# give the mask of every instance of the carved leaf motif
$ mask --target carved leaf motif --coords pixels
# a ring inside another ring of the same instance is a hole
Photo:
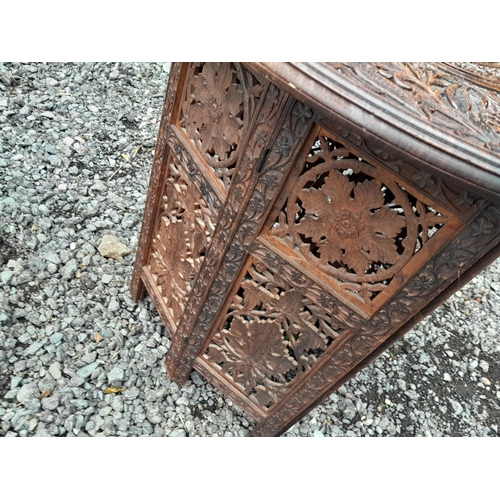
[[[234,380],[246,386],[254,387],[258,381],[266,377],[272,377],[285,381],[283,375],[296,366],[288,354],[278,325],[270,321],[256,321],[248,322],[237,316],[233,321],[229,332],[224,335],[224,342],[228,350],[226,354],[227,358],[225,372],[231,372]]]
[[[343,253],[340,245],[334,245],[331,237],[330,240],[321,241],[318,245],[320,256],[320,261],[322,264],[326,264],[330,262],[341,262],[343,259]]]
[[[356,185],[338,171],[331,171],[320,189],[302,189],[299,194],[306,214],[297,227],[300,233],[310,238],[318,245],[321,263],[343,262],[359,275],[363,275],[369,268],[372,262],[380,262],[394,264],[398,259],[397,248],[393,240],[405,225],[405,219],[396,212],[384,205],[384,197],[381,183],[375,180],[366,180]]]
[[[395,211],[385,206],[383,206],[370,217],[370,225],[374,233],[379,233],[389,238],[394,238],[398,235],[400,231],[405,225],[405,219]]]
[[[344,246],[345,252],[343,257],[343,261],[359,275],[363,274],[365,270],[369,268],[371,260],[362,249],[357,241],[349,239],[345,241]]]
[[[325,230],[328,231],[328,229],[326,225],[327,221],[327,216],[323,215],[319,215],[319,216],[307,213],[305,217],[298,226],[300,229],[301,234],[303,234],[308,237],[311,237],[313,241],[318,242],[325,236]],[[308,207],[314,206],[313,203],[306,205],[304,202],[304,206]],[[330,238],[335,240],[335,235],[331,235]],[[303,199],[307,199],[305,195]],[[316,212],[320,212],[319,208]],[[311,194],[317,194],[315,193],[308,193]]]
[[[381,183],[374,180],[366,180],[361,183],[355,185],[354,190],[354,198],[359,210],[368,210],[380,208],[384,205],[384,200],[383,193],[381,190]]]
[[[242,119],[243,109],[243,89],[239,83],[233,82],[234,74],[230,63],[205,63],[200,73],[192,79],[192,92],[189,100],[183,106],[184,122],[191,138],[212,166],[226,167],[236,161],[236,156],[230,158],[237,147],[241,137],[243,123]],[[200,138],[201,142],[194,140]]]
[[[312,350],[321,349],[325,349],[326,345],[323,339],[318,334],[308,330],[302,330],[296,343],[296,352],[300,355],[304,353],[308,354],[307,353]]]
[[[399,256],[397,252],[396,247],[391,239],[386,238],[380,235],[377,235],[372,232],[367,232],[366,237],[365,235],[366,240],[363,245],[364,249],[369,251],[369,256],[372,261],[377,262],[381,262],[393,264],[398,260]]]
[[[187,252],[187,248],[185,231],[183,223],[179,221],[174,223],[170,223],[167,229],[165,222],[162,220],[161,229],[154,243],[155,251],[152,255],[150,265],[151,272],[158,276],[158,284],[162,290],[162,295],[166,298],[168,306],[172,309],[172,314],[177,319],[182,313],[184,305],[180,299],[186,295],[188,291],[186,285],[185,280],[189,278],[192,271],[191,264],[186,260]]]
[[[279,302],[279,306],[281,310],[284,314],[293,315],[297,315],[302,307],[302,301],[303,297],[301,293],[295,290],[291,290],[280,297]]]
[[[245,290],[243,307],[243,311],[249,311],[253,310],[256,306],[262,302],[259,294],[253,287],[249,287]]]

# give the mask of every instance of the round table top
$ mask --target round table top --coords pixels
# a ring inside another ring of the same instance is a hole
[[[332,119],[340,119],[349,124],[357,133],[368,134],[381,145],[386,146],[394,153],[399,153],[408,160],[418,162],[421,167],[455,180],[469,189],[495,199],[500,199],[500,63],[371,63],[248,63],[252,69],[259,72],[281,87],[286,87],[291,94],[317,110],[321,116]]]

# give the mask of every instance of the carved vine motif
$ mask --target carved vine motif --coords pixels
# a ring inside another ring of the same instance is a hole
[[[207,286],[211,285],[210,292],[194,325],[186,321],[182,323],[185,342],[184,346],[179,343],[172,346],[167,356],[167,362],[171,367],[173,381],[183,381],[189,373],[192,364],[228,290],[243,262],[246,250],[257,234],[263,222],[264,215],[284,176],[293,163],[298,145],[311,125],[314,116],[310,109],[299,102],[295,101],[269,150],[264,166],[249,200],[239,224],[235,226],[234,221],[238,221],[237,213],[242,204],[242,194],[248,189],[236,184],[232,184],[230,193],[213,242],[201,270],[196,285],[200,284],[190,301],[197,311],[207,293]],[[271,84],[267,90],[264,104],[260,112],[262,118],[258,120],[248,147],[249,155],[246,163],[249,171],[239,170],[247,185],[255,173],[254,166],[269,139],[262,140],[262,132],[267,134],[273,130],[272,121],[277,120],[279,105],[287,95]],[[220,257],[228,241],[232,242],[223,255],[222,263]],[[216,266],[220,266],[215,280],[211,282]],[[236,231],[232,240],[230,236],[230,228]]]
[[[159,226],[152,243],[152,252],[149,264],[149,269],[155,279],[160,292],[175,327],[181,318],[192,283],[199,270],[214,231],[213,214],[193,185],[184,178],[174,164],[169,165],[169,176],[166,182],[162,210],[159,220]]]
[[[303,159],[296,171],[299,175],[290,182],[291,193],[268,230],[271,236],[284,244],[297,255],[301,256],[336,280],[337,286],[351,299],[356,299],[369,306],[374,298],[389,286],[393,278],[405,268],[415,254],[424,248],[431,236],[435,243],[443,237],[441,231],[447,224],[451,214],[445,215],[413,196],[399,184],[386,175],[384,171],[352,155],[350,151],[322,130]]]
[[[402,106],[409,112],[471,143],[489,150],[500,152],[500,93],[497,89],[471,85],[471,81],[461,75],[446,71],[445,66],[429,63],[358,63],[335,65],[337,70],[343,72],[347,77],[356,79],[366,88],[390,99]]]
[[[247,273],[225,316],[225,324],[221,326],[211,340],[205,355],[207,361],[239,385],[246,396],[260,406],[269,407],[285,392],[289,383],[313,366],[317,359],[343,330],[343,326],[320,305],[305,297],[291,285],[257,261],[252,264]]]
[[[188,71],[188,82],[185,99],[182,105],[179,124],[196,147],[219,181],[223,190],[227,191],[235,164],[240,154],[240,142],[244,136],[263,89],[262,85],[253,74],[237,63],[192,63]]]

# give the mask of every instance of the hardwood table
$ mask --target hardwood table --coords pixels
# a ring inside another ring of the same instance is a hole
[[[170,379],[182,385],[192,370],[197,370],[250,415],[256,423],[250,436],[279,436],[500,255],[500,64],[488,63],[174,63],[171,68],[130,292],[136,302],[148,291],[172,340],[165,362]]]

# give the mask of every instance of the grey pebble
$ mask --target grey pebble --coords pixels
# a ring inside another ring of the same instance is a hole
[[[108,310],[112,312],[116,312],[116,311],[120,310],[120,305],[119,301],[115,298],[112,298],[108,306]]]
[[[78,268],[78,265],[76,260],[75,259],[71,259],[65,264],[66,265],[62,268],[61,273],[64,279],[71,279],[75,273]]]
[[[169,435],[169,437],[186,437],[186,431],[183,429],[174,429]]]
[[[54,362],[49,366],[48,370],[52,377],[56,380],[58,380],[62,378],[62,374],[60,369],[60,365],[58,362]]]
[[[58,254],[57,253],[52,251],[47,251],[43,256],[45,259],[46,260],[51,263],[57,265],[61,264],[61,261]]]
[[[98,363],[97,362],[93,362],[81,368],[76,372],[77,376],[81,377],[81,378],[85,379],[91,376],[93,372],[97,369],[98,365]]]
[[[61,341],[64,337],[64,334],[60,332],[55,332],[57,333],[52,334],[49,339],[51,344],[56,344]]]
[[[24,350],[24,355],[26,356],[30,356],[34,354],[40,349],[42,348],[46,341],[47,340],[45,340],[41,341],[33,342],[29,347]]]
[[[21,387],[21,388],[17,393],[16,397],[19,402],[25,404],[33,402],[35,400],[39,400],[40,392],[36,384],[32,383],[28,383]]]
[[[41,405],[44,410],[55,410],[59,405],[60,401],[59,397],[55,395],[52,395],[41,399]]]
[[[127,389],[124,393],[124,397],[128,400],[133,400],[137,398],[140,394],[140,389],[136,387],[131,387],[133,388],[127,388]]]
[[[11,378],[10,387],[11,390],[17,388],[21,381],[23,380],[22,377],[14,376]]]
[[[11,271],[9,270],[5,270],[0,273],[0,277],[3,284],[6,285],[9,283],[14,273]]]
[[[197,373],[199,372],[193,371],[190,376],[191,378],[191,379],[195,385],[199,386],[203,385],[203,380],[200,374]]]
[[[107,375],[108,383],[112,385],[112,384],[123,381],[125,376],[124,370],[120,367],[115,366],[109,371]]]

